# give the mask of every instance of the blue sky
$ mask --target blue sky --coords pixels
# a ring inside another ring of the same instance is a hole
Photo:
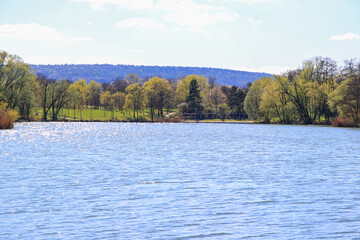
[[[300,66],[304,60],[317,56],[331,57],[341,65],[345,59],[360,58],[360,1],[354,0],[185,0],[181,1],[173,0],[0,0],[0,49],[20,56],[29,64],[97,63],[176,66],[214,67],[231,69],[277,73]]]

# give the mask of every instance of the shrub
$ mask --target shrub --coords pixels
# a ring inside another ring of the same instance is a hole
[[[0,129],[9,129],[13,128],[13,124],[9,116],[4,112],[0,112]]]
[[[345,119],[338,117],[337,117],[332,121],[331,122],[331,126],[336,127],[350,127],[354,126],[353,120],[352,122],[350,119]]]
[[[17,120],[19,116],[17,111],[10,109],[6,109],[7,105],[6,103],[0,103],[0,129],[12,129],[13,127],[13,122]]]

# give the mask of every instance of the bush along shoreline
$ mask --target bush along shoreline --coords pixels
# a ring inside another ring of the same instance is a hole
[[[18,118],[18,113],[14,110],[5,108],[7,107],[7,104],[5,103],[0,103],[0,129],[12,129],[14,126],[14,120],[15,122]]]

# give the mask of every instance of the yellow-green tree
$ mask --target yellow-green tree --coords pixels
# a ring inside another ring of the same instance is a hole
[[[260,106],[260,110],[265,118],[270,121],[274,121],[274,118],[277,118],[279,122],[284,123],[291,123],[293,119],[292,118],[294,110],[294,106],[289,100],[288,96],[282,91],[282,86],[286,84],[288,80],[287,78],[280,76],[275,76],[267,86],[265,86],[264,91],[261,97]]]
[[[282,89],[289,98],[296,108],[300,118],[305,124],[312,124],[315,120],[319,113],[320,114],[318,106],[318,91],[319,83],[313,79],[315,70],[314,65],[310,62],[306,62],[304,68],[293,80],[283,84]]]
[[[169,82],[165,79],[157,77],[153,77],[155,78],[152,78],[144,84],[144,89],[147,103],[150,108],[151,118],[153,122],[155,108],[156,109],[157,107],[159,115],[163,118],[164,117],[163,113],[163,109],[166,103],[167,103],[171,100],[171,96],[173,92],[173,91]]]
[[[35,106],[35,96],[34,94],[36,86],[37,86],[35,81],[36,75],[31,71],[31,67],[27,64],[25,64],[21,58],[15,55],[11,55],[4,51],[0,51],[0,102],[7,102],[6,107],[16,110],[19,110],[22,117],[28,118],[30,113],[30,109]]]
[[[87,85],[86,80],[82,79],[79,79],[79,80],[75,82],[70,85],[68,91],[71,97],[70,104],[74,111],[74,118],[76,118],[75,112],[77,108],[78,109],[80,110],[80,117],[82,120],[82,111],[85,105],[86,101],[86,91]]]
[[[332,110],[337,110],[340,114],[341,117],[347,118],[351,118],[355,123],[359,123],[360,117],[360,74],[353,73],[343,82],[335,90],[330,96],[329,100],[329,104]]]
[[[268,85],[272,82],[272,78],[268,77],[263,77],[263,78],[256,80],[251,86],[244,101],[244,108],[246,112],[250,119],[259,120],[265,117],[262,111],[260,110],[261,100],[262,95],[267,85]],[[270,120],[268,119],[263,119],[266,120]]]
[[[112,109],[113,105],[112,103],[111,105],[112,93],[111,95],[110,91],[104,91],[106,92],[102,92],[100,96],[100,102],[104,110],[104,116],[106,116],[106,110],[108,109]]]
[[[139,110],[141,110],[143,108],[144,104],[144,100],[145,96],[143,87],[139,86],[139,84],[137,83],[129,85],[126,89],[126,93],[127,91],[128,95],[126,99],[128,104],[126,105],[132,105],[132,107],[134,119],[138,120],[139,118]],[[135,111],[136,113],[136,118],[135,115]]]
[[[201,99],[205,97],[210,88],[207,77],[194,75],[190,75],[180,81],[177,87],[176,93],[177,103],[186,102],[187,99],[189,94],[190,84],[192,80],[196,80],[198,87],[199,85]]]
[[[52,114],[52,118],[53,122],[58,120],[58,115],[61,109],[71,100],[71,96],[69,94],[68,89],[71,83],[69,80],[64,79],[53,82],[50,86],[50,92],[49,96],[50,100],[50,104],[47,110],[48,112],[51,108]]]
[[[114,103],[115,108],[119,109],[119,111],[123,111],[124,105],[125,105],[126,95],[124,92],[117,92],[112,95],[112,99]]]
[[[92,80],[91,80],[87,86],[86,91],[86,97],[88,105],[95,107],[95,108],[99,107],[100,103],[100,96],[102,87],[101,84]]]
[[[102,86],[101,84],[92,80],[93,81],[90,81],[86,88],[86,96],[87,106],[91,105],[91,110],[90,112],[91,116],[90,116],[92,120],[92,109],[94,108],[98,108],[100,104],[100,97]]]

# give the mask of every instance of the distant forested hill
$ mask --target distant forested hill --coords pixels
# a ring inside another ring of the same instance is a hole
[[[145,79],[157,76],[165,78],[169,80],[174,79],[178,79],[188,75],[193,74],[208,77],[216,77],[218,85],[229,85],[244,86],[249,82],[251,82],[264,76],[271,76],[271,74],[254,72],[239,71],[215,68],[191,67],[159,66],[146,66],[124,65],[96,64],[91,65],[81,64],[66,64],[64,65],[31,65],[35,72],[36,73],[42,73],[53,79],[69,79],[73,81],[80,79],[86,79],[87,81],[94,80],[101,83],[106,82],[110,82],[118,77],[123,78],[130,73],[138,74],[141,78]]]

